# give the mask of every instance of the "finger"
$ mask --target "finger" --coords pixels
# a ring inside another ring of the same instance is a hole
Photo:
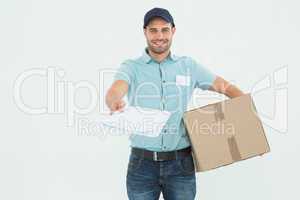
[[[121,108],[125,107],[126,104],[123,100],[120,104]]]
[[[112,106],[110,109],[110,115],[112,115],[116,110],[116,106]]]

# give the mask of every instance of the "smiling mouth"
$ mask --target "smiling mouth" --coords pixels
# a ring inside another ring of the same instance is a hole
[[[156,46],[161,46],[166,44],[168,42],[162,41],[158,41],[160,42],[151,42]]]

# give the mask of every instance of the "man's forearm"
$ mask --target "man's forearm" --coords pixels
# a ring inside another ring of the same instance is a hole
[[[227,81],[221,77],[220,78],[218,75],[213,84],[209,89],[210,90],[223,94],[230,98],[232,98],[244,95],[244,94],[239,88]]]

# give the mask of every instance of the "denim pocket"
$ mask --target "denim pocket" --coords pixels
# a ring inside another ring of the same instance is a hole
[[[142,159],[132,154],[131,154],[129,159],[128,168],[129,171],[133,171],[138,169],[140,167]]]
[[[185,174],[191,174],[195,172],[195,169],[192,155],[190,155],[184,158],[179,160],[179,162],[180,170]]]

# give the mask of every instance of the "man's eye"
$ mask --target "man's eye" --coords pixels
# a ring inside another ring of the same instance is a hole
[[[166,33],[170,31],[170,29],[163,29],[162,32]]]
[[[158,31],[154,29],[150,29],[151,34],[152,33],[156,33]]]

